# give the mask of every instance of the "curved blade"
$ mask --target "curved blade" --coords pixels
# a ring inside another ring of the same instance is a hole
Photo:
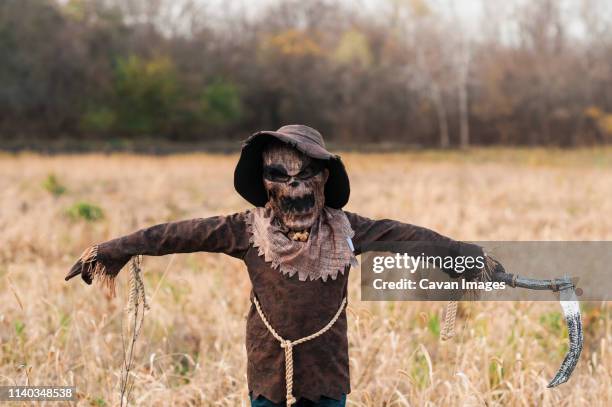
[[[583,332],[579,305],[574,288],[574,284],[569,277],[560,278],[549,280],[542,280],[526,278],[503,272],[496,272],[493,276],[493,281],[500,281],[504,282],[512,287],[518,287],[537,290],[546,290],[559,291],[561,307],[562,307],[568,331],[569,343],[569,349],[556,375],[547,386],[549,388],[555,387],[567,381],[571,375],[577,363],[583,348]]]
[[[560,293],[560,300],[567,326],[569,339],[569,349],[557,373],[547,387],[550,388],[555,387],[567,381],[571,375],[577,363],[583,347],[583,334],[580,310],[578,301],[573,288],[563,289]]]

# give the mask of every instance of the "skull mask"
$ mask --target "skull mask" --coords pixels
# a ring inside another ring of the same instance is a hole
[[[267,206],[271,208],[274,215],[289,232],[307,232],[317,219],[323,209],[325,201],[324,189],[329,173],[323,162],[310,157],[282,142],[272,142],[263,150],[263,182],[268,195],[268,201]]]

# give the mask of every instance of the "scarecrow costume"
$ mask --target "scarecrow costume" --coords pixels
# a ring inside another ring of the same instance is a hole
[[[72,268],[66,279],[79,275],[89,284],[94,278],[111,283],[123,266],[135,255],[159,255],[202,251],[223,253],[244,260],[252,284],[251,303],[246,325],[246,338],[248,387],[253,405],[292,405],[342,405],[350,390],[346,306],[349,268],[357,263],[355,258],[372,242],[426,241],[443,243],[455,255],[484,255],[478,246],[452,240],[428,229],[392,220],[374,220],[342,210],[349,198],[349,179],[340,157],[327,151],[321,133],[304,125],[287,125],[276,131],[260,131],[245,140],[235,172],[234,183],[237,192],[256,207],[246,211],[229,215],[160,224],[90,247]],[[463,273],[466,278],[476,278],[483,270],[469,270]]]

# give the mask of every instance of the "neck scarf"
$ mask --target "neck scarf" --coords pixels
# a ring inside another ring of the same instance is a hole
[[[249,212],[248,225],[250,236],[250,241],[258,250],[258,255],[263,257],[265,261],[271,263],[271,267],[290,277],[297,274],[300,281],[315,280],[320,278],[325,282],[330,277],[335,280],[339,272],[343,274],[347,266],[357,266],[358,264],[353,252],[351,239],[354,233],[346,216],[342,210],[324,207],[321,214],[312,226],[306,242],[294,241],[287,236],[287,232],[273,215],[270,209],[258,207]]]

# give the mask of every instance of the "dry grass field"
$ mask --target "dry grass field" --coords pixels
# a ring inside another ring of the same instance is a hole
[[[152,224],[193,217],[203,217],[243,210],[249,206],[233,190],[232,175],[237,156],[196,154],[161,157],[126,155],[77,155],[45,156],[25,154],[0,156],[0,384],[76,385],[81,406],[117,406],[121,356],[121,322],[126,300],[126,272],[119,279],[117,298],[110,298],[98,287],[62,279],[72,263],[88,245]],[[585,350],[570,382],[552,391],[545,388],[565,354],[566,335],[557,303],[461,303],[456,337],[448,343],[438,340],[444,303],[371,303],[359,301],[359,270],[352,270],[348,312],[352,387],[349,406],[612,406],[612,307],[608,304],[584,304]],[[612,240],[612,149],[568,151],[485,149],[466,152],[431,152],[387,154],[343,154],[352,182],[352,194],[348,209],[373,218],[387,217],[422,225],[461,240]],[[250,285],[241,262],[216,254],[197,253],[144,258],[144,279],[151,307],[137,348],[133,405],[179,405],[235,406],[248,405],[244,335]]]

